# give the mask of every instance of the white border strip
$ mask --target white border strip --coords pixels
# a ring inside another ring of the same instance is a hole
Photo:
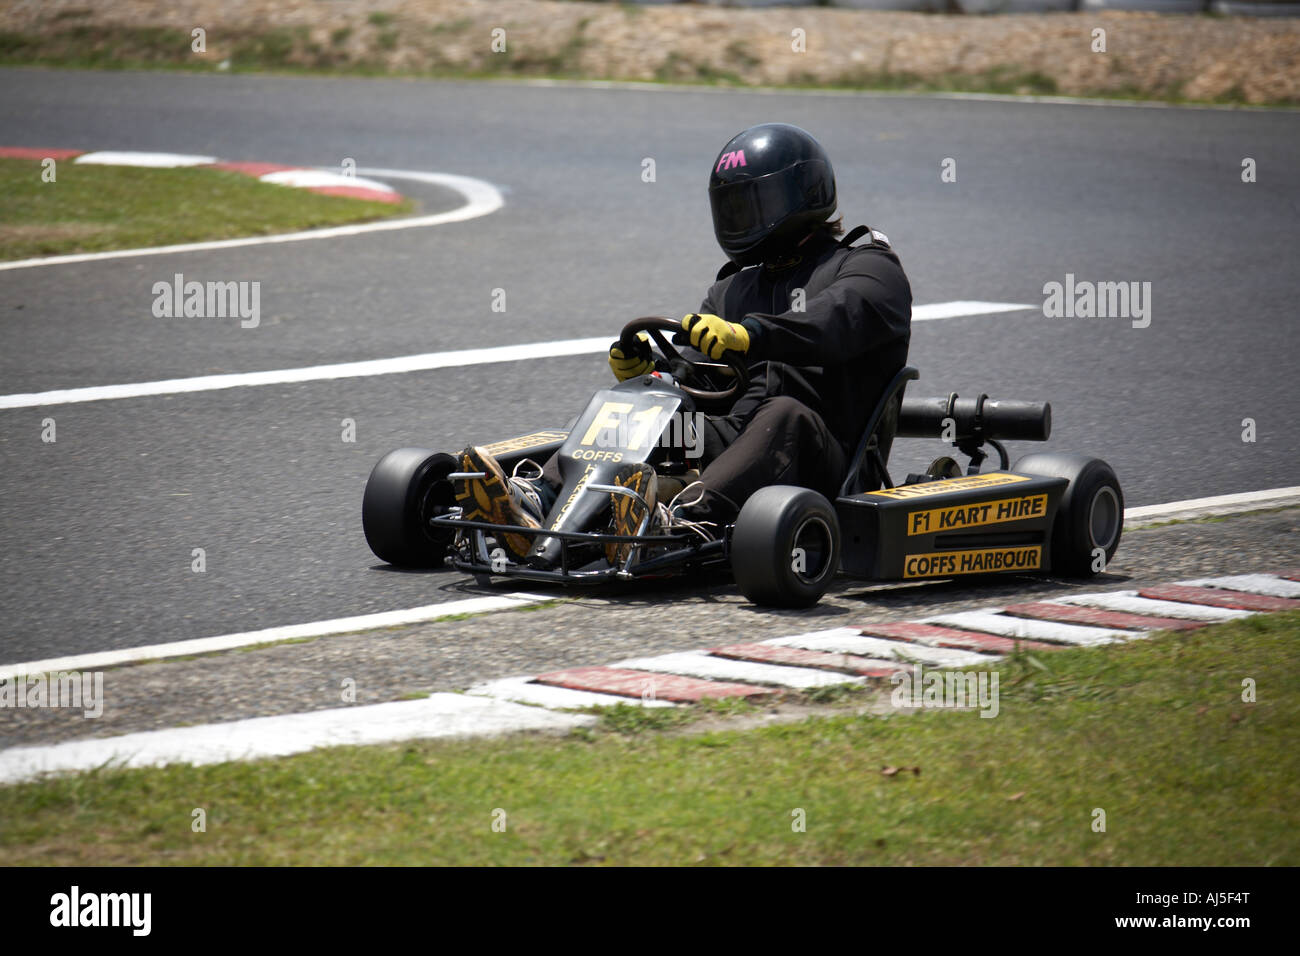
[[[1060,644],[1092,646],[1145,637],[1142,632],[1033,619],[1016,618],[999,613],[1002,608],[985,608],[977,610],[944,614],[919,619],[918,623],[950,626],[962,630],[990,633],[1010,638],[1031,639]]]
[[[260,644],[429,622],[453,615],[479,613],[523,607],[554,599],[541,595],[515,592],[506,595],[471,598],[415,608],[369,614],[218,636],[47,659],[0,666],[0,680],[9,680],[19,676],[53,672],[93,670],[143,661],[217,652]]]
[[[228,722],[132,733],[113,737],[76,740],[51,745],[13,748],[0,752],[0,785],[38,778],[43,774],[85,771],[108,765],[121,768],[157,767],[171,764],[204,765],[238,760],[289,756],[322,747],[371,745],[414,739],[490,736],[526,730],[558,732],[596,723],[597,716],[569,714],[486,697],[437,692],[424,699],[247,719]]]
[[[1236,514],[1296,504],[1300,504],[1300,486],[1286,487],[1172,502],[1125,510],[1124,528],[1127,530],[1166,521],[1217,515]]]
[[[651,708],[673,708],[679,706],[671,701],[624,696],[585,691],[543,684],[534,683],[534,676],[501,679],[473,686],[466,691],[467,695],[488,697],[555,709],[574,709],[591,706],[614,706],[621,704]]]
[[[74,254],[0,262],[0,271],[123,258],[164,255],[186,252],[214,250],[309,240],[339,238],[371,233],[426,227],[472,219],[487,215],[503,207],[504,198],[497,188],[483,180],[459,175],[383,169],[357,169],[359,175],[412,180],[443,187],[461,193],[466,199],[465,204],[449,211],[425,216],[384,220],[373,222],[266,236],[259,236],[94,253]]]
[[[363,188],[393,195],[396,191],[390,186],[377,180],[355,176],[346,176],[336,172],[314,169],[288,169],[264,174],[258,178],[260,182],[297,188],[315,189],[322,188]]]
[[[861,684],[864,679],[830,671],[804,667],[745,661],[712,656],[707,651],[694,650],[649,657],[626,659],[607,666],[705,679],[736,682],[754,685],[770,685],[802,689],[847,684]]]
[[[1210,622],[1220,622],[1236,620],[1251,616],[1257,612],[1139,597],[1137,589],[1078,595],[1067,595],[1056,597],[1053,601],[1074,605],[1159,617]]]
[[[208,165],[218,162],[215,157],[200,155],[159,152],[115,151],[98,151],[80,154],[71,161],[75,164],[125,166],[148,168],[172,168]]]
[[[886,661],[917,662],[942,667],[980,666],[1001,659],[1001,655],[993,655],[960,649],[924,645],[893,639],[862,635],[857,628],[809,633],[760,641],[765,644],[852,655]]]
[[[1207,587],[1245,593],[1290,599],[1300,599],[1300,583],[1268,574],[1246,574],[1240,575],[1205,578],[1173,582],[1177,586]]]

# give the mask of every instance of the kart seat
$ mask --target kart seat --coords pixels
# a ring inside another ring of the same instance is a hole
[[[887,470],[887,462],[898,425],[899,414],[907,382],[920,378],[916,367],[904,366],[894,376],[879,397],[849,466],[839,493],[841,497],[894,486]]]

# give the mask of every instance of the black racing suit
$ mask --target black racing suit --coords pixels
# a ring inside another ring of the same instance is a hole
[[[750,334],[750,386],[725,416],[706,416],[701,457],[703,496],[690,492],[689,518],[725,524],[735,520],[741,506],[756,490],[775,483],[809,487],[834,500],[868,419],[887,383],[906,363],[910,335],[911,289],[900,262],[882,234],[865,230],[870,244],[847,246],[860,231],[854,230],[842,241],[823,233],[807,241],[792,260],[778,268],[766,265],[740,270],[725,266],[699,309],[745,325]],[[543,468],[547,507],[561,483],[557,455]]]
[[[911,289],[900,262],[881,233],[864,230],[869,244],[846,247],[861,230],[855,230],[842,242],[823,232],[806,241],[793,260],[776,268],[766,264],[738,271],[725,267],[699,309],[745,326],[750,333],[751,384],[725,417],[707,417],[702,455],[704,496],[691,510],[693,517],[725,523],[733,520],[746,499],[761,487],[780,483],[808,487],[834,499],[869,416],[889,380],[906,364],[910,335]]]

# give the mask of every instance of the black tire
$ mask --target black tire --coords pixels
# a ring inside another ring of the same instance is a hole
[[[1117,550],[1122,532],[1124,508],[1123,494],[1113,469],[1103,460],[1075,454],[1057,453],[1037,453],[1021,458],[1011,470],[1018,473],[1040,476],[1067,478],[1069,482],[1054,523],[1051,544],[1051,565],[1054,572],[1070,576],[1091,577],[1098,573],[1094,568],[1094,549],[1101,548],[1104,552],[1106,565],[1110,562]]]
[[[835,511],[825,497],[809,489],[790,486],[770,486],[760,490],[747,500],[736,521],[730,545],[731,562],[737,585],[746,598],[758,605],[788,608],[805,608],[816,604],[829,586],[839,568],[840,531]],[[803,548],[802,570],[796,569],[795,548]]]
[[[435,533],[427,526],[428,518],[444,511],[454,503],[454,491],[446,476],[457,469],[457,462],[452,456],[416,448],[404,448],[386,454],[374,467],[367,481],[363,498],[362,517],[366,540],[373,553],[383,561],[402,567],[419,568],[435,567],[442,564],[454,534],[449,531]]]

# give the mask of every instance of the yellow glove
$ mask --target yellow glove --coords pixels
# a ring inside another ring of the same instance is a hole
[[[728,322],[719,316],[707,314],[689,314],[683,318],[682,325],[685,331],[689,333],[691,345],[714,360],[720,359],[724,351],[731,350],[743,353],[748,350],[750,343],[749,333],[742,325]]]
[[[615,376],[620,382],[653,372],[655,367],[652,358],[648,333],[643,332],[638,334],[638,342],[629,355],[625,355],[620,343],[616,341],[610,348],[608,362]]]

